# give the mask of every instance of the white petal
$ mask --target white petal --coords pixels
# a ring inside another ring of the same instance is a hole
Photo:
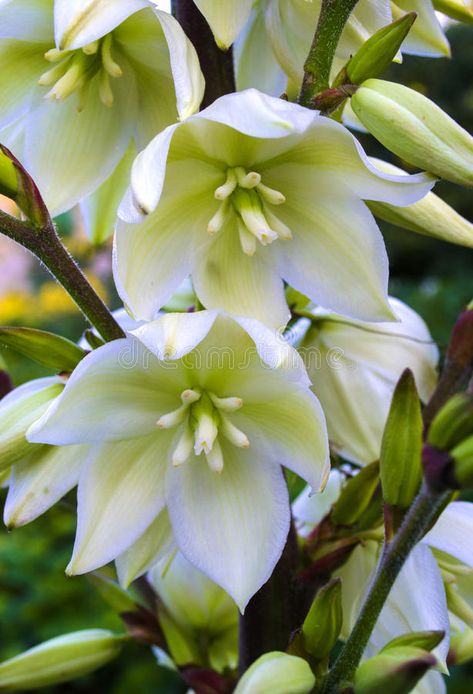
[[[377,542],[372,541],[368,541],[356,547],[345,564],[337,571],[337,576],[341,578],[342,584],[342,593],[343,625],[340,637],[343,641],[347,639],[353,628],[378,560],[379,546]]]
[[[88,238],[95,244],[101,244],[113,233],[116,220],[118,207],[124,195],[128,185],[131,167],[135,154],[135,147],[131,142],[129,147],[118,166],[108,179],[94,192],[79,203],[82,217]]]
[[[395,6],[395,17],[402,14],[396,8],[400,8],[404,12],[415,11],[417,14],[417,18],[402,45],[402,52],[411,53],[417,55],[433,57],[442,57],[450,55],[450,46],[432,4],[431,0],[395,0],[394,6]]]
[[[70,208],[100,185],[116,169],[130,142],[137,103],[134,78],[129,66],[122,62],[123,76],[113,82],[115,104],[112,108],[102,105],[97,92],[98,75],[91,80],[88,96],[83,111],[78,110],[79,92],[75,93],[61,102],[42,101],[25,119],[25,158],[23,163],[34,178],[52,214],[56,215]]]
[[[38,44],[14,40],[2,40],[0,48],[0,91],[2,95],[0,103],[0,129],[12,123],[25,113],[30,108],[35,94],[34,90],[41,75],[48,68],[43,54],[50,46],[46,44]]]
[[[313,494],[308,486],[299,494],[292,504],[292,509],[295,520],[312,528],[320,522],[328,513],[335,502],[338,498],[340,493],[344,477],[338,470],[334,469],[330,472],[327,484],[324,490],[318,494]]]
[[[160,22],[168,44],[178,110],[181,121],[190,116],[198,110],[204,94],[205,83],[195,48],[186,36],[179,23],[170,14],[156,9],[155,12]],[[246,0],[250,5],[253,0]]]
[[[54,19],[56,43],[58,48],[70,50],[78,48],[92,42],[110,32],[132,14],[141,9],[149,6],[146,0],[54,0]]]
[[[78,491],[78,523],[73,553],[67,572],[71,574],[81,574],[105,565],[128,549],[145,531],[164,507],[164,474],[166,442],[169,446],[169,434],[161,433],[111,444],[98,445],[92,448],[80,476]]]
[[[195,348],[206,336],[212,327],[217,315],[216,311],[200,311],[193,313],[170,313],[160,316],[157,320],[147,323],[133,331],[133,335],[139,340],[154,354],[160,359],[179,359]]]
[[[283,329],[291,316],[285,300],[283,284],[275,266],[272,248],[258,247],[254,256],[248,256],[242,251],[236,226],[233,220],[221,230],[211,244],[197,250],[191,273],[196,294],[204,305],[210,309],[220,309],[236,315],[249,316],[274,329]]]
[[[330,466],[327,434],[324,414],[316,397],[304,389],[291,387],[288,382],[286,396],[255,404],[245,403],[242,409],[231,416],[232,422],[248,436],[250,443],[250,451],[259,458],[265,457],[274,464],[284,465],[295,472],[309,484],[314,491],[319,491],[324,487],[327,480]]]
[[[176,368],[167,368],[148,352],[138,340],[131,337],[121,340],[116,340],[93,351],[82,360],[71,376],[63,393],[43,417],[28,431],[28,441],[61,445],[109,441],[144,435],[156,431],[156,422],[160,415],[176,408],[176,395],[187,387],[187,382]]]
[[[419,682],[414,689],[412,689],[410,694],[445,694],[447,691],[445,680],[441,673],[433,670],[430,670]]]
[[[52,2],[45,2],[41,0],[1,0],[0,5],[0,39],[11,38],[24,41],[43,43],[48,43],[48,48],[52,48],[54,43],[53,30],[53,9]]]
[[[214,35],[216,41],[220,48],[227,49],[233,42],[247,20],[254,0],[220,0],[218,3],[213,0],[195,0],[195,3],[206,19],[210,26]]]
[[[55,447],[45,446],[34,446],[35,450],[13,466],[4,511],[4,522],[9,527],[18,527],[28,523],[38,517],[52,506],[77,484],[81,468],[89,450],[87,446],[75,446]]]
[[[473,547],[471,538],[473,533],[473,503],[464,501],[456,501],[449,504],[439,518],[434,526],[424,538],[423,542],[428,544],[433,547],[449,554],[473,568]]]
[[[204,460],[194,457],[179,468],[168,469],[166,484],[166,495],[172,525],[177,544],[187,559],[230,594],[242,610],[252,596],[269,578],[283,550],[289,527],[289,503],[286,485],[280,468],[252,455],[250,450],[235,449],[232,445],[222,441],[225,462],[222,474],[213,473]]]
[[[142,535],[122,554],[117,557],[115,562],[120,585],[127,588],[133,580],[145,573],[171,551],[174,541],[167,511],[163,508]]]

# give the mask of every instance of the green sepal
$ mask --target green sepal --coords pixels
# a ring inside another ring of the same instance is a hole
[[[339,497],[332,510],[331,519],[335,525],[339,525],[350,526],[356,524],[370,504],[379,483],[379,462],[374,462],[364,468],[356,475],[345,484]]]
[[[19,161],[8,148],[0,143],[0,177],[4,177],[5,193],[7,196],[14,200],[23,213],[33,224],[39,228],[50,227],[52,224],[51,218],[37,186],[29,174]],[[3,192],[1,188],[0,183],[0,192]]]
[[[61,336],[49,332],[31,328],[5,326],[0,328],[0,346],[10,348],[17,352],[26,356],[43,365],[54,369],[59,372],[71,372],[87,353],[73,342]]]
[[[390,505],[405,508],[409,507],[419,487],[422,476],[421,458],[423,425],[420,402],[413,373],[407,368],[401,376],[396,386],[393,396],[389,413],[384,430],[381,448],[380,461],[380,475],[384,501]]]
[[[362,46],[346,65],[344,69],[350,83],[357,85],[370,78],[376,77],[383,73],[392,63],[417,16],[416,12],[409,12],[390,24],[381,28],[365,41]],[[341,84],[338,80],[344,80],[341,72],[334,82],[334,86]]]
[[[330,581],[319,590],[306,617],[302,626],[302,634],[305,651],[319,661],[327,658],[338,639],[343,623],[341,579],[337,578]]]

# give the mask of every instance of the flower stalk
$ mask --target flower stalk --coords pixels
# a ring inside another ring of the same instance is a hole
[[[316,30],[310,50],[304,66],[304,77],[298,103],[309,108],[313,108],[313,100],[316,95],[328,89],[330,73],[337,45],[346,23],[358,0],[323,0]]]

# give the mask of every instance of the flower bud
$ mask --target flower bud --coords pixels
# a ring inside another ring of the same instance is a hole
[[[467,487],[471,488],[473,485],[473,434],[453,448],[450,454],[453,462],[453,472],[455,479],[462,488]]]
[[[51,639],[27,651],[0,664],[0,689],[7,689],[11,691],[20,690],[34,689],[65,682],[93,671],[102,666],[118,655],[124,638],[107,630],[97,629],[92,629],[75,632]]]
[[[350,526],[358,522],[369,505],[374,495],[379,483],[379,464],[376,462],[369,465],[364,468],[347,482],[343,488],[339,497],[332,510],[332,520],[337,525]]]
[[[17,176],[13,162],[0,148],[0,194],[15,200],[18,190]]]
[[[433,0],[433,5],[435,10],[439,11],[455,20],[462,21],[468,23],[473,23],[473,6],[470,0],[462,1],[464,0]]]
[[[423,426],[420,402],[412,372],[407,368],[403,373],[394,392],[388,417],[385,427],[382,441],[380,461],[380,474],[384,501],[391,506],[406,508],[410,505],[419,487],[422,476],[421,455]]]
[[[421,94],[402,85],[376,79],[370,79],[363,83],[351,100],[352,108],[365,128],[370,132],[387,148],[406,161],[425,170],[452,182],[471,187],[473,186],[473,139],[468,132],[460,126],[432,101]]]
[[[450,451],[461,442],[473,434],[473,395],[466,393],[458,393],[447,401],[434,418],[429,429],[427,440],[430,445],[442,451]]]
[[[236,687],[234,694],[274,694],[309,694],[315,684],[315,678],[307,662],[301,658],[276,651],[261,656],[245,673]]]
[[[473,248],[473,224],[460,215],[451,207],[434,193],[430,192],[418,202],[406,207],[398,207],[382,202],[367,202],[368,206],[375,216],[392,224],[416,233],[433,237],[445,241],[467,247]],[[398,175],[406,174],[403,170],[387,162],[371,158],[372,163],[383,172]]]
[[[362,663],[356,673],[354,682],[356,694],[382,694],[387,691],[391,694],[404,694],[411,691],[428,670],[437,664],[435,656],[419,648],[405,647],[387,651],[383,651],[376,656]]]
[[[375,77],[383,72],[388,68],[398,52],[411,27],[417,16],[415,12],[409,12],[390,24],[381,28],[365,41],[357,52],[346,65],[345,70],[350,82],[354,84],[360,84],[370,78]]]
[[[305,650],[315,658],[320,660],[328,657],[339,636],[343,622],[341,595],[341,579],[333,579],[319,590],[303,624],[302,629]]]

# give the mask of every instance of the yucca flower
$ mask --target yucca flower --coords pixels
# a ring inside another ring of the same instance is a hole
[[[202,112],[161,132],[138,156],[133,166],[130,189],[121,204],[115,242],[114,274],[119,294],[137,319],[152,320],[185,276],[191,274],[196,294],[205,307],[255,318],[274,328],[286,325],[289,315],[283,292],[283,279],[316,302],[343,313],[365,320],[388,320],[393,316],[386,297],[388,265],[384,244],[378,228],[363,200],[380,200],[401,206],[416,202],[431,188],[434,179],[423,174],[407,177],[381,173],[368,160],[360,145],[345,127],[306,108],[250,90],[222,97]]]
[[[146,568],[168,547],[170,536],[186,558],[233,597],[241,609],[271,574],[284,546],[290,522],[288,493],[280,465],[287,465],[317,490],[324,485],[328,472],[328,445],[323,412],[311,391],[303,365],[294,349],[259,323],[246,319],[237,321],[206,311],[191,314],[166,314],[154,322],[143,325],[125,339],[113,341],[86,356],[71,375],[63,392],[26,434],[30,442],[56,445],[89,444],[90,453],[81,470],[78,489],[78,528],[69,573],[85,573],[121,556],[122,572],[130,580],[130,566]]]
[[[118,203],[120,192],[125,190],[133,155],[159,131],[179,118],[185,118],[198,109],[203,93],[203,79],[195,51],[177,21],[145,0],[88,0],[33,0],[26,4],[20,0],[4,0],[0,4],[0,140],[12,149],[36,181],[52,213],[56,215],[68,209],[95,191],[112,176],[113,182],[107,196],[115,194]],[[114,228],[109,226],[117,209],[107,201],[111,211],[104,209],[103,190],[101,200],[89,199],[85,204],[85,216],[91,233],[100,237]],[[97,212],[97,205],[101,205],[101,220]]]

